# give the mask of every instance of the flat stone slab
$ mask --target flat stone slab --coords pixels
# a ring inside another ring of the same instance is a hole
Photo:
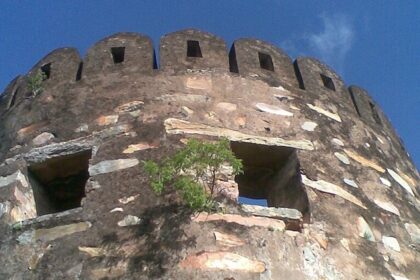
[[[201,252],[194,255],[190,255],[184,260],[180,263],[180,267],[185,268],[191,268],[204,270],[213,269],[234,271],[238,271],[254,273],[263,273],[266,269],[264,262],[252,259],[233,253],[221,251],[216,252]]]
[[[224,137],[232,141],[260,144],[262,145],[279,146],[290,147],[298,149],[307,150],[315,150],[312,142],[308,140],[288,140],[280,138],[259,136],[255,135],[251,135],[245,134],[241,132],[229,129],[209,126],[204,124],[190,122],[178,119],[173,118],[169,118],[164,121],[165,129],[168,134],[194,134],[219,137]]]
[[[246,217],[235,214],[221,214],[217,213],[213,214],[209,214],[205,212],[203,212],[198,215],[192,217],[192,221],[197,222],[219,221],[223,220],[229,223],[236,223],[241,225],[250,227],[255,226],[267,228],[275,230],[284,231],[286,226],[284,222],[280,220],[264,217],[254,217],[256,216]]]
[[[245,204],[241,206],[241,209],[245,212],[252,215],[257,216],[272,218],[278,219],[297,220],[301,220],[302,218],[302,213],[296,209],[286,208],[267,207],[255,205],[247,205]]]
[[[17,239],[21,244],[29,244],[38,241],[46,242],[50,241],[72,234],[79,232],[85,231],[92,226],[90,222],[80,222],[78,223],[63,225],[51,228],[44,228],[26,231],[21,234]]]

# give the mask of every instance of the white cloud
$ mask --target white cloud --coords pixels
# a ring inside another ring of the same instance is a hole
[[[344,64],[347,53],[349,52],[352,46],[354,37],[354,31],[352,23],[346,15],[336,15],[332,16],[322,15],[321,18],[323,22],[323,30],[319,33],[306,33],[303,38],[309,43],[309,47],[325,62],[335,67],[339,72],[343,71]]]
[[[285,50],[294,56],[301,55],[305,56],[312,55],[329,65],[335,70],[343,75],[346,56],[352,47],[355,35],[354,27],[348,16],[341,14],[337,14],[330,16],[324,14],[319,17],[322,21],[322,29],[318,32],[304,32],[303,35],[294,34],[288,39],[283,41],[281,45]]]

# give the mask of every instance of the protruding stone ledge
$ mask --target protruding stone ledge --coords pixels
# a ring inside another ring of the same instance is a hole
[[[281,138],[271,137],[266,137],[254,135],[250,135],[237,131],[229,129],[209,126],[204,124],[194,123],[178,119],[173,118],[169,118],[164,121],[165,129],[168,134],[196,134],[210,136],[220,137],[224,137],[232,141],[251,143],[273,146],[279,146],[290,147],[298,149],[307,150],[314,150],[314,147],[311,141],[307,140],[286,140]]]
[[[287,208],[267,207],[255,205],[242,205],[241,208],[244,212],[257,216],[272,218],[279,219],[284,220],[282,219],[289,220],[301,220],[303,216],[301,212],[295,209]]]
[[[253,216],[247,217],[235,214],[221,214],[217,213],[213,214],[209,214],[205,212],[203,212],[198,215],[192,217],[192,221],[197,222],[223,221],[230,223],[235,223],[244,226],[250,227],[255,226],[267,228],[275,230],[284,231],[286,226],[284,222],[280,220],[264,217],[257,217]]]
[[[363,208],[363,209],[367,209],[367,208],[360,200],[350,193],[346,191],[340,187],[334,184],[327,182],[323,180],[319,180],[315,181],[311,180],[304,175],[302,175],[302,180],[303,184],[320,191],[332,194],[337,195]]]

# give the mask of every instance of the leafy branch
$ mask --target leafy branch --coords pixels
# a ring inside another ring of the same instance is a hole
[[[47,77],[45,73],[41,70],[38,70],[34,75],[28,78],[28,88],[34,97],[35,97],[43,91],[43,88],[42,83]]]
[[[164,159],[160,164],[153,161],[144,161],[144,167],[146,172],[149,176],[149,181],[152,188],[157,194],[161,194],[167,186],[172,185],[179,191],[183,199],[190,208],[200,211],[207,210],[213,207],[218,176],[225,165],[229,165],[232,169],[232,174],[235,175],[242,173],[242,163],[240,159],[237,159],[231,150],[227,138],[214,143],[191,139],[186,146],[170,157]]]

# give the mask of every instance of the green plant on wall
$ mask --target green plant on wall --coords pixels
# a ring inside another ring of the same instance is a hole
[[[149,177],[149,181],[152,188],[157,194],[161,194],[165,188],[171,185],[178,191],[186,204],[191,208],[198,211],[210,210],[214,205],[214,200],[216,193],[216,183],[222,168],[227,165],[232,168],[232,175],[236,175],[242,172],[242,164],[241,160],[236,158],[230,148],[229,142],[226,138],[216,142],[207,142],[194,139],[190,139],[186,146],[170,157],[168,157],[159,163],[152,161],[145,161],[144,166],[145,170]]]
[[[39,70],[35,73],[35,74],[28,78],[28,89],[32,94],[33,98],[34,97],[41,93],[43,90],[42,82],[46,79],[46,75],[43,71]]]

